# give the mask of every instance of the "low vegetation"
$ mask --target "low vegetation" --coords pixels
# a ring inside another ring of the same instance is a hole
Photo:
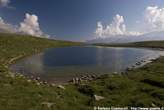
[[[26,56],[40,52],[46,48],[55,47],[71,46],[76,45],[80,45],[80,43],[50,40],[28,36],[24,36],[7,34],[0,34],[0,110],[93,110],[94,106],[118,106],[122,107],[129,106],[151,107],[159,106],[157,107],[164,106],[164,57],[160,57],[160,58],[140,68],[128,71],[123,74],[118,74],[104,75],[91,82],[84,82],[76,85],[72,84],[64,85],[63,84],[64,88],[60,86],[55,85],[43,84],[39,84],[35,81],[28,79],[23,76],[12,73],[8,70],[8,66],[13,62],[18,59]],[[102,99],[100,100],[95,100],[95,95]],[[164,45],[160,44],[159,46]]]

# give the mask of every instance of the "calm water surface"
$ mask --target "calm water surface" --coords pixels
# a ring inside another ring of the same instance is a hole
[[[111,73],[112,72],[119,72],[123,71],[128,67],[133,65],[137,62],[142,60],[146,60],[159,57],[159,56],[164,55],[164,51],[146,49],[128,48],[123,48],[101,47],[89,46],[83,47],[78,46],[76,47],[52,48],[46,50],[42,53],[25,58],[19,61],[15,64],[11,65],[10,70],[16,72],[21,73],[28,76],[38,76],[43,80],[45,80],[49,82],[64,82],[69,80],[73,78],[74,77],[85,74],[98,74],[98,75]]]

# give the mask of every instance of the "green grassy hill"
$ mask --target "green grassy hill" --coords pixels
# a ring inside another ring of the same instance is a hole
[[[7,66],[15,60],[28,55],[34,54],[40,52],[45,49],[47,48],[54,47],[58,47],[71,46],[78,45],[81,43],[69,42],[67,41],[51,40],[43,38],[34,37],[30,36],[11,34],[5,34],[1,33],[0,36],[0,66]]]
[[[164,57],[162,57],[152,63],[138,69],[132,70],[125,73],[127,74],[121,74],[117,75],[115,74],[102,76],[95,81],[87,82],[82,82],[81,84],[75,85],[72,84],[64,85],[65,89],[57,86],[46,84],[40,84],[36,81],[30,80],[21,75],[17,74],[11,73],[8,69],[9,64],[20,58],[33,54],[40,52],[46,48],[55,47],[71,46],[76,45],[80,45],[80,43],[69,42],[63,41],[58,41],[39,38],[28,36],[17,35],[7,34],[0,34],[0,96],[0,110],[93,110],[93,106],[104,106],[108,107],[113,106],[119,107],[118,106],[126,107],[124,106],[138,106],[142,107],[159,106],[164,106]],[[105,98],[96,102],[94,96],[95,94],[99,96],[103,96]],[[157,43],[156,47],[160,47],[164,43],[160,44]]]

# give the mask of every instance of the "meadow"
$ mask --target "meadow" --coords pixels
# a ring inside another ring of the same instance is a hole
[[[82,45],[81,43],[72,42],[64,41],[51,40],[24,35],[8,34],[0,34],[0,110],[93,110],[93,106],[104,106],[108,107],[112,106],[119,107],[135,106],[136,107],[160,107],[164,106],[164,57],[161,57],[146,65],[145,66],[127,71],[121,74],[105,74],[99,77],[95,80],[86,82],[82,82],[78,84],[69,83],[66,85],[61,86],[53,84],[40,84],[35,80],[31,80],[27,78],[20,74],[16,74],[9,71],[9,65],[13,63],[19,59],[34,54],[41,52],[46,48],[59,47]],[[135,44],[127,44],[123,47],[143,47],[164,48],[164,41],[153,41],[149,42],[144,42]],[[101,97],[101,100],[96,100],[95,95]],[[101,46],[110,46],[112,45],[107,45],[101,44]],[[95,45],[100,45],[99,43]],[[122,44],[118,46],[123,46]]]

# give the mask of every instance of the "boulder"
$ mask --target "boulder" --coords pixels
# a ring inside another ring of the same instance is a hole
[[[102,96],[94,95],[94,99],[97,101],[104,99],[104,97]]]
[[[65,87],[61,85],[58,85],[58,88],[65,90]]]
[[[41,105],[46,106],[49,108],[52,108],[50,107],[54,105],[54,103],[48,102],[42,102]]]
[[[32,82],[31,79],[28,79],[27,82]]]
[[[51,86],[54,87],[57,85],[53,83],[52,82]]]

